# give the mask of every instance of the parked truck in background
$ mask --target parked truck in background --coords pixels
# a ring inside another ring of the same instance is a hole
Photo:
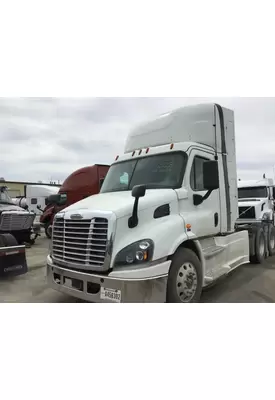
[[[8,193],[6,186],[0,186],[0,278],[3,278],[25,274],[27,271],[27,266],[24,242],[31,242],[32,224],[35,216],[21,208],[14,205]]]
[[[19,196],[12,199],[15,204],[23,208],[35,213],[40,219],[40,214],[41,216],[45,208],[47,203],[46,199],[50,196],[58,193],[60,186],[48,185],[44,185],[26,185],[25,192],[26,192],[25,196]]]
[[[264,176],[262,180],[251,180],[247,181],[243,180],[238,180],[238,199],[239,217],[237,221],[237,226],[250,227],[249,232],[255,231],[256,241],[259,241],[257,247],[265,248],[265,253],[269,255],[275,255],[275,248],[274,205],[275,191],[273,179],[268,179]],[[256,235],[256,227],[261,227],[266,237],[265,241],[262,237]],[[253,253],[253,243],[251,243],[250,248]],[[251,259],[254,260],[255,256],[251,255]]]
[[[268,220],[274,225],[274,207],[275,191],[273,179],[264,178],[260,180],[251,180],[247,181],[243,180],[238,181],[239,217],[239,222],[245,221],[252,222],[258,221],[260,222]]]
[[[69,206],[85,198],[99,193],[101,185],[109,169],[109,166],[96,164],[96,165],[85,167],[78,170],[71,174],[64,182],[59,190],[58,194],[49,196],[47,200],[47,204],[40,218],[40,222],[43,227],[48,238],[51,238],[52,225],[55,214]]]
[[[181,303],[199,302],[203,289],[240,266],[250,262],[250,258],[259,263],[263,262],[270,238],[265,235],[261,224],[238,225],[238,200],[234,112],[215,104],[207,104],[182,108],[166,114],[135,129],[127,138],[124,155],[117,158],[109,170],[99,194],[85,199],[59,212],[54,220],[50,253],[47,258],[47,280],[50,287],[61,292],[92,302],[156,302]],[[260,246],[263,239],[265,246]]]

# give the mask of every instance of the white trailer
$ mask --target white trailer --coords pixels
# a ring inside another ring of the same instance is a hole
[[[26,185],[26,196],[22,197],[18,197],[12,200],[20,207],[27,208],[31,212],[35,213],[38,220],[41,214],[42,215],[43,211],[46,206],[46,200],[49,196],[57,194],[60,188],[59,186],[37,185]]]
[[[260,225],[251,232],[250,227],[235,225],[238,218],[238,204],[234,112],[215,104],[208,104],[182,108],[162,116],[134,130],[128,137],[123,155],[117,158],[106,176],[100,194],[85,199],[69,207],[55,216],[50,253],[47,258],[47,273],[48,285],[55,290],[92,302],[162,302],[181,303],[196,302],[200,300],[202,290],[239,266],[250,262],[251,246],[255,254],[261,255],[257,261],[262,262],[265,252],[259,245],[259,239],[267,240]]]

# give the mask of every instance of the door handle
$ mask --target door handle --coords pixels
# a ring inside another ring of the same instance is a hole
[[[215,213],[214,217],[214,221],[215,227],[217,227],[219,223],[219,217],[218,213]]]

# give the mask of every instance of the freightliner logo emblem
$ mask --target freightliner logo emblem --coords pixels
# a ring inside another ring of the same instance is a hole
[[[79,214],[74,214],[73,216],[72,214],[70,218],[73,220],[78,220],[83,219],[83,216]]]

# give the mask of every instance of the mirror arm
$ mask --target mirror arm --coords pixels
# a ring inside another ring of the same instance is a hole
[[[206,196],[197,195],[199,194],[194,194],[193,198],[194,204],[195,206],[199,206],[200,205],[209,198],[213,191],[212,189],[208,191],[205,195]]]
[[[213,190],[209,190],[205,195],[203,198],[203,202],[207,200],[210,196],[212,194]]]
[[[135,200],[133,210],[132,216],[129,218],[128,222],[128,226],[131,230],[132,229],[138,226],[138,212],[137,214],[138,208],[139,199],[138,196]]]

